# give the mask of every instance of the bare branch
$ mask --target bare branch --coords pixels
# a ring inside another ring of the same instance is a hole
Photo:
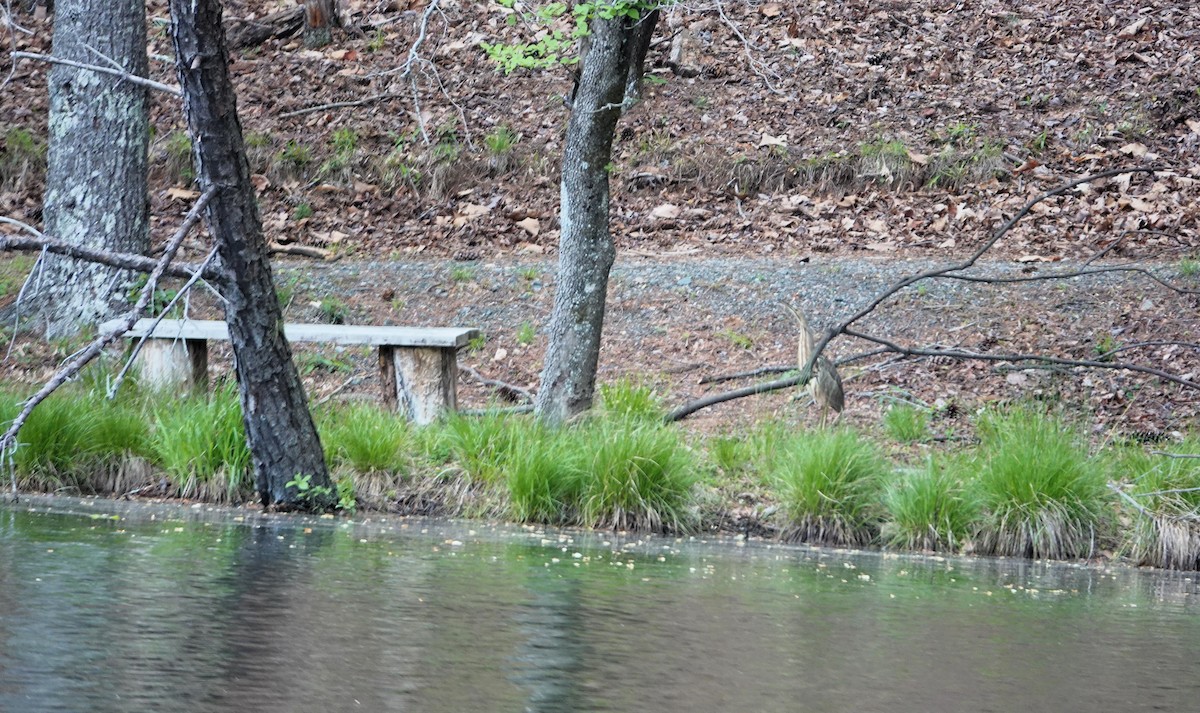
[[[42,54],[19,51],[9,53],[14,59],[29,59],[68,66],[84,70],[115,76],[135,84],[139,85],[177,97],[182,97],[182,93],[179,88],[134,75],[123,70],[95,65],[86,64]]]
[[[191,288],[201,277],[204,271],[217,254],[217,249],[213,248],[208,254],[200,266],[162,309],[153,324],[139,340],[131,351],[118,375],[109,388],[107,395],[108,400],[115,398],[116,393],[146,341],[179,300],[188,293]],[[185,315],[187,314],[185,306]]]
[[[142,255],[114,252],[68,243],[57,238],[45,235],[28,225],[10,218],[0,216],[0,223],[10,224],[27,229],[33,233],[34,237],[0,236],[0,251],[44,251],[118,268],[150,273],[156,269],[159,262]],[[174,277],[187,278],[200,271],[198,265],[187,263],[166,265],[164,274]],[[214,268],[210,267],[201,272],[201,277],[208,279],[219,279],[219,274]]]
[[[874,336],[847,327],[842,333],[883,346],[890,351],[907,356],[944,357],[966,360],[1005,362],[1034,362],[1064,366],[1137,372],[1154,376],[1164,381],[1194,389],[1200,390],[1200,384],[1162,370],[1130,363],[1069,359],[1042,355],[1026,354],[987,354],[955,350],[925,349],[904,347],[884,338]]]
[[[51,394],[75,375],[100,354],[102,350],[130,329],[152,301],[158,282],[164,274],[188,233],[199,221],[204,208],[216,192],[216,188],[210,188],[198,200],[169,242],[166,249],[150,274],[135,305],[127,314],[123,322],[117,329],[99,336],[89,346],[82,350],[53,376],[39,391],[29,398],[6,432],[0,438],[0,454],[7,454],[15,447],[17,434],[34,409]],[[15,470],[11,474],[12,495],[17,498],[17,483]]]

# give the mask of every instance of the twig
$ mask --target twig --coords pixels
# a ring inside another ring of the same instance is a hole
[[[372,96],[357,100],[328,103],[291,111],[279,114],[279,118],[287,118],[329,109],[344,108],[360,106],[380,101],[384,101],[400,97],[399,93],[390,92]]]
[[[724,375],[706,376],[701,378],[696,382],[700,385],[703,385],[747,378],[753,378],[766,375],[785,373],[790,371],[794,371],[799,367],[796,365],[782,365],[780,366],[766,366],[751,370]]]
[[[511,398],[519,398],[531,403],[534,401],[534,395],[526,389],[509,383],[484,377],[481,373],[469,366],[460,364],[459,370],[468,375],[483,385],[491,387],[503,394]]]
[[[204,208],[216,192],[216,188],[210,188],[199,199],[169,242],[166,250],[151,272],[134,306],[126,315],[123,322],[117,329],[99,336],[53,376],[39,391],[29,398],[0,440],[0,454],[8,455],[15,446],[16,436],[34,409],[51,394],[100,354],[102,350],[130,329],[152,301],[159,280],[167,271],[167,267],[178,251],[184,239],[200,218]],[[12,492],[14,499],[18,497],[15,469],[11,474]]]
[[[217,253],[214,247],[209,253],[198,269],[163,308],[150,328],[138,341],[135,345],[118,375],[107,392],[107,399],[115,398],[116,393],[146,341],[182,296],[187,294]]]
[[[769,91],[778,95],[784,95],[783,91],[776,87],[771,78],[779,79],[778,74],[768,69],[766,62],[755,57],[754,52],[756,50],[733,21],[724,11],[723,3],[718,0],[715,6],[723,23],[728,27],[742,44],[747,61],[752,71],[761,78]],[[741,207],[739,201],[739,212]]]
[[[1200,454],[1182,454],[1174,453],[1158,450],[1153,450],[1149,452],[1155,455],[1160,455],[1168,458],[1179,459],[1200,459]]]
[[[328,394],[316,401],[316,405],[321,405],[329,401],[337,395],[349,387],[362,381],[363,377],[359,375],[352,375],[341,384]]]
[[[696,384],[701,385],[774,374],[785,373],[799,370],[799,365],[794,364],[790,365],[766,366],[751,370],[726,375],[706,376],[698,380]],[[888,349],[878,349],[851,355],[834,361],[835,366],[842,366],[867,359],[871,357],[893,352]]]
[[[134,75],[123,70],[77,62],[44,54],[19,51],[10,53],[14,59],[30,59],[54,64],[58,64],[109,75],[116,76],[130,82],[177,97],[182,97],[182,92],[179,88]]]
[[[904,347],[884,338],[864,333],[847,327],[841,333],[883,346],[889,351],[907,356],[946,357],[965,360],[1022,362],[1027,361],[1066,366],[1099,369],[1130,371],[1151,375],[1168,382],[1194,389],[1200,390],[1200,383],[1195,382],[1156,368],[1121,362],[1110,362],[1070,359],[1042,355],[1026,354],[986,354],[953,350],[936,350]]]
[[[1108,482],[1107,487],[1114,492],[1143,515],[1149,518],[1153,519],[1154,515],[1140,503],[1139,503],[1117,485],[1112,482]]]

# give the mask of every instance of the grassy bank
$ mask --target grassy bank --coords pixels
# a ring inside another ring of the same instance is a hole
[[[736,434],[698,436],[664,423],[651,390],[624,382],[602,389],[602,404],[591,417],[563,429],[549,429],[524,416],[456,416],[421,430],[369,404],[322,406],[314,414],[337,486],[341,509],[496,518],[551,525],[684,533],[721,529],[770,534],[786,541],[835,546],[879,546],[892,549],[1064,559],[1088,558],[1112,551],[1142,565],[1200,570],[1200,460],[1165,456],[1135,445],[1090,446],[1076,425],[1035,406],[985,411],[974,418],[975,439],[955,448],[934,447],[924,413],[889,413],[874,436],[849,430],[799,431],[768,422]],[[161,495],[237,504],[254,497],[236,392],[225,386],[207,398],[161,399],[135,390],[112,402],[98,389],[80,383],[48,399],[26,424],[10,465],[21,489],[50,492]],[[0,419],[12,419],[24,394],[0,390]],[[1192,438],[1171,447],[1176,455],[1200,453],[1200,439]]]

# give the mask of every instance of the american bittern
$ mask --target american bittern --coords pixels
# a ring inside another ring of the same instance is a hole
[[[819,355],[814,363],[811,376],[807,383],[807,389],[820,410],[820,421],[822,428],[826,425],[830,409],[838,415],[844,410],[844,392],[841,378],[832,362],[823,355]],[[798,342],[798,368],[803,369],[810,359],[815,348],[815,338],[802,312],[796,310],[792,310],[801,330]]]

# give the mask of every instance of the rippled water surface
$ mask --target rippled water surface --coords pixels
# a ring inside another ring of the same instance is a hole
[[[1200,709],[1200,590],[1194,576],[987,560],[941,560],[672,539],[635,539],[420,521],[354,521],[262,517],[194,508],[149,508],[98,501],[44,501],[0,508],[0,711],[371,711],[844,711],[871,712],[1054,711],[1058,713]]]

